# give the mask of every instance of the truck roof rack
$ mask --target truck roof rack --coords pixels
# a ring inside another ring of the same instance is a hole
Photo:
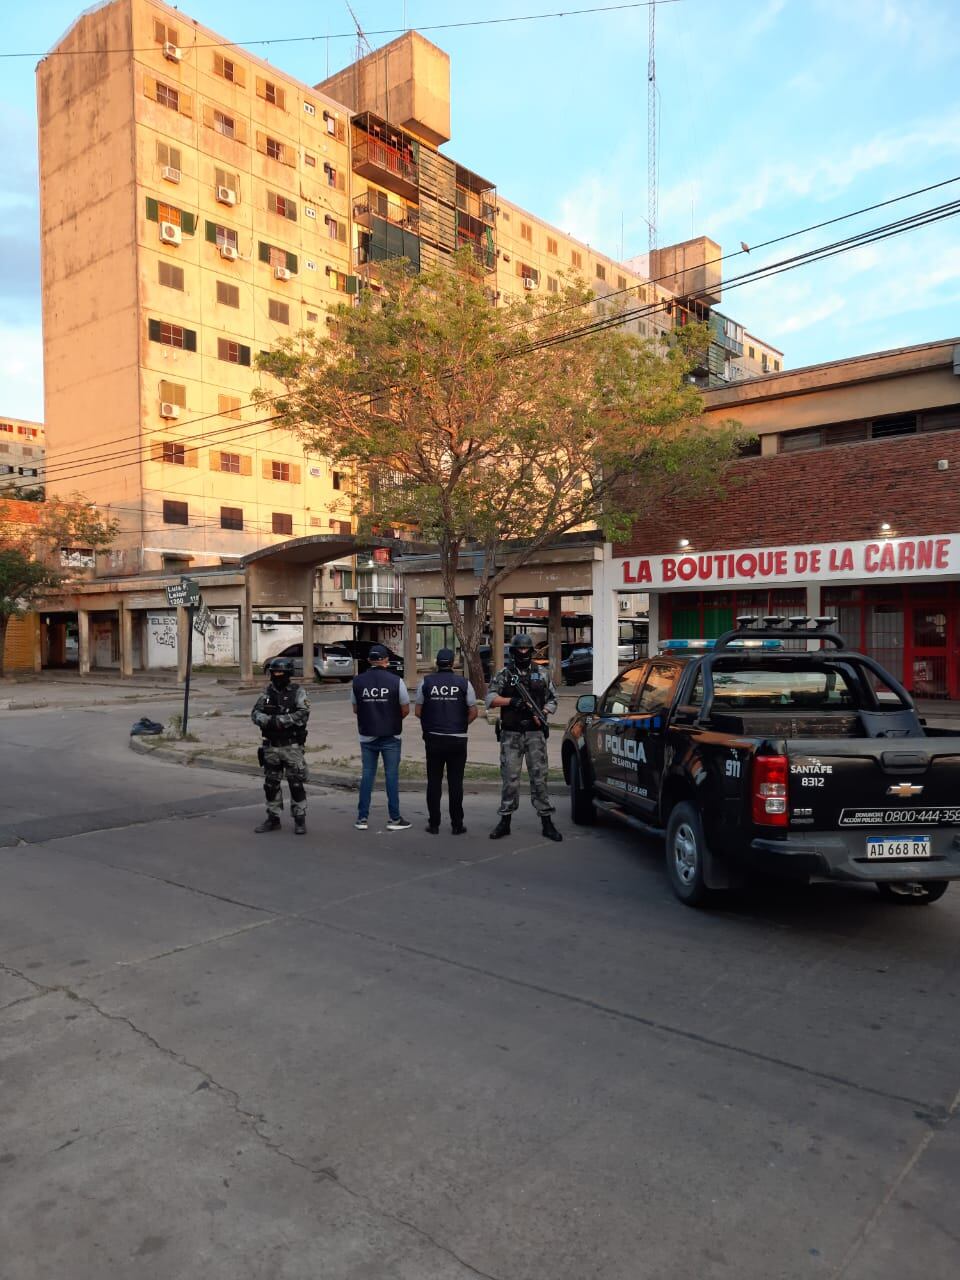
[[[838,650],[845,650],[848,644],[839,633],[831,629],[836,623],[836,619],[828,616],[812,617],[797,615],[788,617],[773,615],[759,617],[751,615],[739,615],[736,620],[737,626],[717,638],[713,648],[713,654],[725,649],[739,649],[744,640],[791,639],[814,639],[830,643]]]

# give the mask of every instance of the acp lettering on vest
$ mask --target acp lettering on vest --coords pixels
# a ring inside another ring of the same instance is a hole
[[[363,698],[377,700],[388,697],[390,691],[388,688],[380,687],[375,688],[371,687],[364,687],[361,691]]]

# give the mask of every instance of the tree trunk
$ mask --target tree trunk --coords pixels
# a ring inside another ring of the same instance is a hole
[[[5,646],[5,636],[9,619],[9,615],[5,614],[0,614],[0,679],[5,676],[4,658]]]

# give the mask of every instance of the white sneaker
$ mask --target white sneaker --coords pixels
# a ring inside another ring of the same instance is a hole
[[[368,820],[365,818],[358,818],[354,825],[356,829],[361,830],[368,830]]]
[[[402,830],[409,829],[412,824],[401,816],[395,819],[391,819],[386,825],[386,830]]]

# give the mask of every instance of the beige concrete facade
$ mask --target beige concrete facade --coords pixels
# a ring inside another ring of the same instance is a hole
[[[44,425],[37,422],[2,416],[0,420],[0,495],[15,488],[34,488],[43,486],[45,478],[46,443]]]
[[[63,51],[107,46],[134,54],[48,57],[38,69],[46,394],[53,458],[48,480],[52,494],[78,488],[119,520],[128,570],[157,569],[181,552],[200,563],[240,557],[259,546],[351,523],[350,501],[326,460],[308,456],[293,435],[264,427],[269,410],[252,403],[252,392],[264,382],[252,367],[258,352],[303,329],[324,324],[327,310],[346,296],[350,256],[348,115],[339,104],[247,55],[169,7],[150,0],[116,0],[81,18],[56,48]]]
[[[797,434],[832,429],[845,432],[838,442],[849,443],[870,438],[871,423],[927,410],[933,415],[927,429],[941,430],[960,425],[960,413],[948,419],[940,412],[956,407],[960,398],[960,339],[954,338],[771,374],[704,393],[705,421],[736,420],[744,430],[759,437],[763,456],[791,450],[791,444],[814,448],[832,441],[796,440]],[[922,420],[914,428],[925,430]]]

